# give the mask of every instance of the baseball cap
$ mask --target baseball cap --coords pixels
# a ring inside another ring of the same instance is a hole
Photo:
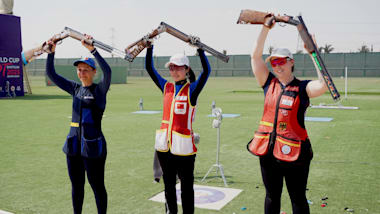
[[[75,61],[73,65],[76,66],[80,63],[84,63],[88,65],[94,69],[96,69],[95,62],[93,59],[86,57],[84,58],[83,58],[79,60]]]
[[[265,62],[269,62],[273,57],[283,58],[287,57],[288,58],[293,59],[293,55],[292,54],[288,49],[284,48],[277,48],[273,50],[270,56],[265,59]]]
[[[178,66],[182,66],[184,65],[189,66],[189,61],[188,57],[183,54],[176,54],[174,55],[170,58],[169,63],[168,61],[165,65],[166,68],[168,68],[170,64],[173,64]]]

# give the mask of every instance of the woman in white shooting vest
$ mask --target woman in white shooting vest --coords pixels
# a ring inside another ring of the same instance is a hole
[[[165,188],[165,195],[166,201],[165,208],[167,213],[173,214],[178,212],[176,193],[176,180],[177,174],[181,184],[181,197],[183,213],[194,213],[194,190],[193,186],[194,180],[194,165],[197,149],[194,143],[194,136],[192,127],[197,99],[207,80],[211,71],[209,63],[202,49],[197,50],[203,67],[203,71],[196,80],[194,73],[190,67],[188,57],[182,54],[173,55],[168,63],[164,66],[169,69],[170,75],[174,83],[169,82],[160,75],[154,67],[153,58],[153,46],[147,49],[146,59],[146,69],[152,79],[163,93],[163,117],[160,129],[156,131],[155,147],[156,153],[163,171],[163,177]]]

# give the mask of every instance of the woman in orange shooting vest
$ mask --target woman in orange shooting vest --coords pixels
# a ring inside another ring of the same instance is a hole
[[[295,77],[293,72],[295,63],[292,54],[288,49],[282,48],[275,49],[268,58],[264,61],[262,57],[265,41],[270,30],[274,25],[273,21],[269,27],[264,25],[256,42],[251,59],[252,69],[258,83],[263,88],[265,97],[263,116],[251,142],[247,145],[247,149],[252,153],[260,157],[260,163],[263,182],[266,189],[265,208],[265,214],[276,214],[280,213],[281,201],[281,196],[284,177],[290,197],[294,214],[306,214],[310,213],[308,203],[306,197],[306,189],[310,163],[313,155],[311,145],[304,124],[304,118],[306,110],[309,105],[309,98],[318,97],[325,93],[328,89],[320,73],[318,71],[318,80],[300,80]],[[265,62],[270,62],[272,68],[272,72],[269,71]],[[315,66],[317,65],[311,56]]]

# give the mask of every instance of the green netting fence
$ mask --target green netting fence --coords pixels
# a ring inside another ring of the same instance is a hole
[[[345,67],[348,67],[348,77],[380,77],[380,52],[372,52],[368,53],[338,53],[322,54],[323,59],[331,76],[336,77],[344,76]],[[222,77],[247,76],[252,76],[252,74],[249,55],[231,55],[228,63],[225,63],[212,56],[208,56],[212,71],[211,76]],[[137,57],[132,63],[120,58],[105,58],[112,69],[112,84],[123,84],[127,82],[127,76],[138,76],[143,77],[148,76],[144,64],[144,57]],[[295,64],[295,72],[296,76],[304,76],[311,77],[317,75],[313,64],[308,54],[294,54]],[[72,65],[76,59],[55,59],[55,63],[57,72],[71,79],[77,80],[75,69]],[[45,71],[46,59],[37,59],[31,63],[26,67],[29,75],[45,75]],[[154,63],[155,67],[160,74],[167,77],[169,74],[164,66],[169,59],[169,56],[154,56]],[[202,67],[198,56],[189,56],[190,61],[190,65],[197,75],[201,72]],[[101,69],[98,69],[97,77],[95,81],[98,81],[101,76]],[[269,55],[264,55],[263,58],[265,58]],[[50,82],[47,78],[46,82]]]

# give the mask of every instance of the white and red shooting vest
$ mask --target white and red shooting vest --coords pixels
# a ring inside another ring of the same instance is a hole
[[[195,111],[195,106],[192,106],[190,102],[190,84],[186,83],[175,97],[175,84],[167,82],[164,88],[163,113],[163,117],[160,129],[156,131],[155,148],[157,151],[166,152],[170,151],[172,154],[185,156],[195,154],[197,149],[194,143],[193,136],[192,123]]]

